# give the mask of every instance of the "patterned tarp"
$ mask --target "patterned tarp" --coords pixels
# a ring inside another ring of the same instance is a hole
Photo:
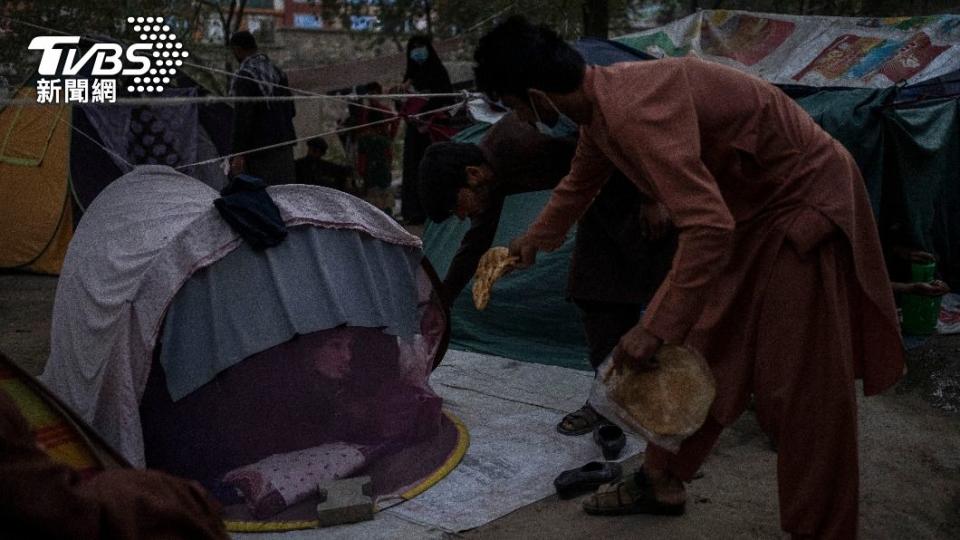
[[[781,15],[721,10],[704,10],[659,28],[619,37],[614,40],[657,57],[695,55],[745,71],[777,84],[796,84],[816,86],[871,87],[879,88],[902,82],[913,83],[943,75],[960,67],[960,15],[943,15],[884,18],[859,18]]]

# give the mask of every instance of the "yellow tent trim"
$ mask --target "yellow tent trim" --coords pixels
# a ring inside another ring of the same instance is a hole
[[[319,520],[305,521],[263,522],[249,521],[233,521],[225,520],[225,524],[227,532],[240,532],[253,533],[276,532],[283,532],[314,528],[319,527]]]
[[[469,434],[467,429],[461,420],[448,411],[444,410],[444,414],[454,423],[458,431],[457,444],[455,448],[442,466],[420,483],[401,494],[401,498],[409,500],[424,492],[448,475],[459,464],[466,452],[469,446]]]

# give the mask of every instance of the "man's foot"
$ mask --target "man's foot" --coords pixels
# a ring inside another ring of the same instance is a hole
[[[576,411],[567,414],[557,426],[557,431],[563,435],[574,436],[580,435],[592,432],[596,426],[609,423],[605,418],[597,413],[589,404],[586,404]]]
[[[604,485],[584,501],[583,508],[586,513],[593,515],[623,515],[627,514],[682,515],[685,511],[686,493],[681,481],[666,474],[659,475],[656,479],[652,478],[641,468],[632,475],[619,482]]]

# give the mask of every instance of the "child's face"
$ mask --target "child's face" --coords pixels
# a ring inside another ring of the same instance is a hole
[[[342,333],[338,333],[326,339],[321,347],[315,350],[311,359],[313,372],[328,378],[337,379],[344,379],[349,372],[352,358],[351,348],[352,340],[350,336]]]

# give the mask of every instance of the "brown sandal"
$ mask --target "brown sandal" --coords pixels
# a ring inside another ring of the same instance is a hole
[[[577,410],[566,415],[556,427],[557,431],[563,435],[574,436],[581,435],[592,432],[597,425],[609,423],[605,418],[597,413],[590,404],[586,404]]]
[[[679,516],[685,514],[685,503],[677,504],[668,504],[658,501],[654,495],[652,485],[643,470],[639,469],[636,473],[619,482],[604,485],[598,488],[597,492],[586,499],[583,504],[583,508],[586,513],[592,515],[615,515],[644,514],[674,516]]]

